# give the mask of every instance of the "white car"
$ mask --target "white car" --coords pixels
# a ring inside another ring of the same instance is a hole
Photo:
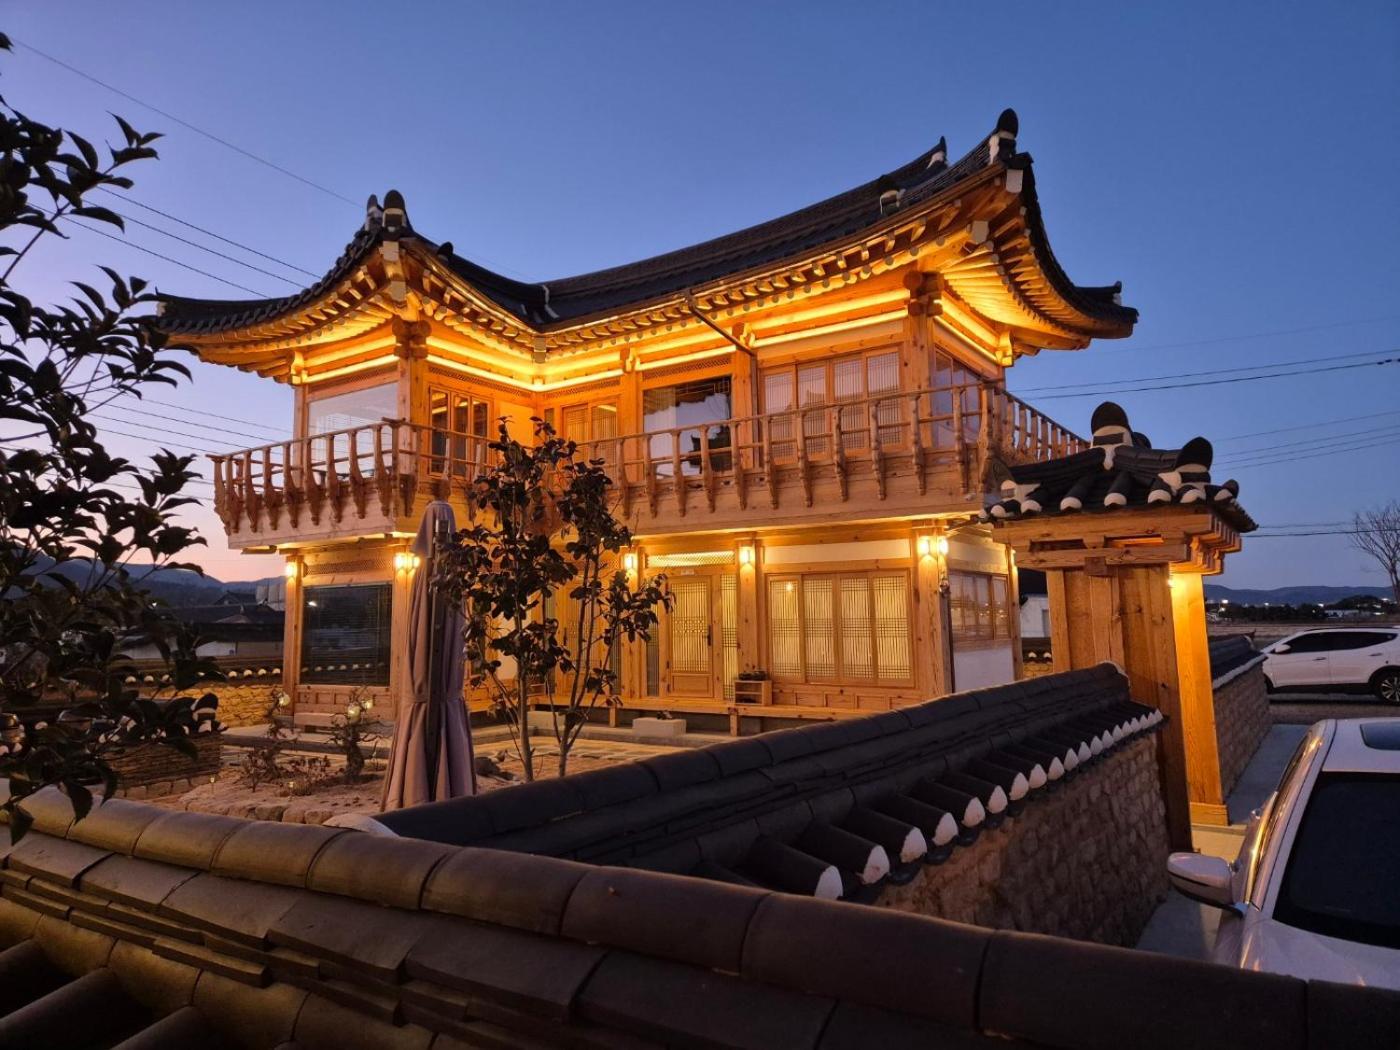
[[[1271,690],[1280,689],[1322,691],[1368,689],[1385,702],[1400,703],[1400,627],[1378,627],[1368,628],[1322,629],[1304,631],[1290,636],[1266,648],[1263,670]]]
[[[1167,865],[1172,885],[1189,898],[1224,909],[1212,955],[1215,962],[1246,969],[1400,990],[1400,718],[1321,721],[1311,727],[1288,764],[1276,791],[1253,817],[1235,863],[1196,853],[1172,853]]]

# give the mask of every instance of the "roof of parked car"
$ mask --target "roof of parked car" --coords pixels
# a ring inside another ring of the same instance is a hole
[[[1400,775],[1400,719],[1390,718],[1336,719],[1331,742],[1324,759],[1323,772],[1379,773]]]

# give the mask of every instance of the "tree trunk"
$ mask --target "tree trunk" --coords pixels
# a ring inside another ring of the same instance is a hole
[[[517,680],[518,700],[517,713],[518,717],[517,728],[519,735],[519,747],[523,768],[523,775],[526,782],[534,781],[534,759],[530,734],[529,717],[529,685],[526,677],[517,670]]]

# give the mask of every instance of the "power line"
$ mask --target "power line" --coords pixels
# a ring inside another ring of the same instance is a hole
[[[356,201],[210,132],[63,61],[33,46],[11,37],[12,42],[71,73],[114,93],[241,155],[347,204],[358,206]]]
[[[1346,450],[1360,449],[1372,445],[1383,444],[1400,437],[1392,430],[1376,435],[1369,435],[1363,438],[1355,436],[1340,436],[1324,441],[1302,442],[1256,449],[1229,459],[1230,463],[1250,462],[1258,459],[1279,457],[1284,458],[1300,453],[1340,448],[1345,446]]]
[[[117,236],[77,220],[69,218],[70,222],[91,232],[150,255],[185,269],[262,298],[272,298],[265,293],[211,273],[143,246],[126,238]]]
[[[103,432],[151,443],[159,443],[158,440],[148,435],[134,434],[113,428],[103,426]],[[204,453],[214,455],[220,455],[225,454],[214,449],[178,443],[170,443],[169,447],[195,453]]]
[[[1130,393],[1148,392],[1247,382],[1267,379],[1291,377],[1341,371],[1365,367],[1380,366],[1397,363],[1400,359],[1392,357],[1379,360],[1338,365],[1287,372],[1280,372],[1220,379],[1210,379],[1189,382],[1117,389],[1102,389],[1086,391],[1082,393],[1050,394],[1037,397],[1039,401],[1050,400],[1073,399]]]
[[[1311,453],[1281,456],[1276,458],[1267,458],[1253,462],[1231,464],[1231,469],[1248,469],[1256,467],[1295,462],[1322,457],[1332,457],[1344,452],[1360,451],[1377,447],[1400,443],[1400,437],[1380,441],[1359,443],[1352,447],[1342,447]]]
[[[1306,429],[1314,429],[1342,423],[1395,415],[1400,415],[1400,409],[1394,409],[1381,412],[1303,424],[1299,424],[1270,430],[1233,435],[1219,439],[1218,441],[1229,441]]]
[[[273,431],[279,435],[284,437],[286,433],[285,429],[275,427],[255,421],[209,412],[201,409],[197,411],[200,415],[218,419],[228,422],[238,423]],[[178,405],[151,398],[142,398],[143,403],[153,404],[191,414],[194,410]]]
[[[1086,387],[1103,387],[1129,383],[1151,382],[1256,371],[1274,367],[1289,367],[1375,356],[1388,351],[1357,352],[1345,354],[1233,367],[1162,375],[1131,377],[1117,380],[1107,379],[1085,382],[1026,388],[1020,393],[1035,394],[1044,391],[1082,389]]]
[[[300,284],[292,279],[239,259],[236,257],[204,245],[128,215],[119,215],[125,222],[133,223],[175,240],[264,275],[299,288]]]
[[[1285,442],[1232,451],[1230,455],[1247,458],[1253,454],[1301,446],[1315,446],[1320,447],[1323,442],[1329,443],[1351,438],[1373,437],[1387,434],[1400,428],[1400,424],[1392,424],[1383,426],[1331,435],[1321,439],[1312,437],[1290,442]]]
[[[1400,315],[1389,315],[1375,318],[1354,320],[1248,334],[1214,337],[1205,339],[1167,343],[1151,344],[1139,346],[1127,345],[1099,348],[1098,354],[1131,351],[1145,351],[1213,345],[1231,342],[1236,342],[1352,327],[1400,319]]]
[[[119,411],[129,416],[136,416],[136,419],[118,419],[117,421],[181,436],[201,438],[207,437],[209,434],[193,434],[172,430],[166,430],[144,421],[143,417],[119,404],[100,409],[105,412]],[[239,437],[250,438],[265,444],[272,444],[259,435],[203,423],[188,422],[184,419],[162,420],[190,426],[198,430],[231,434]]]
[[[210,237],[315,279],[319,280],[322,275],[266,253],[172,214],[100,185],[97,189],[126,203],[131,204]]]

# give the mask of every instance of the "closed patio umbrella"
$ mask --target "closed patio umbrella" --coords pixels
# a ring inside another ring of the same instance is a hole
[[[455,516],[449,504],[437,499],[427,506],[411,550],[422,559],[412,582],[407,639],[409,692],[399,699],[395,731],[381,808],[386,811],[475,793],[474,761],[469,724],[463,698],[463,643],[464,619],[461,610],[432,586],[437,537],[449,537],[455,530]]]

